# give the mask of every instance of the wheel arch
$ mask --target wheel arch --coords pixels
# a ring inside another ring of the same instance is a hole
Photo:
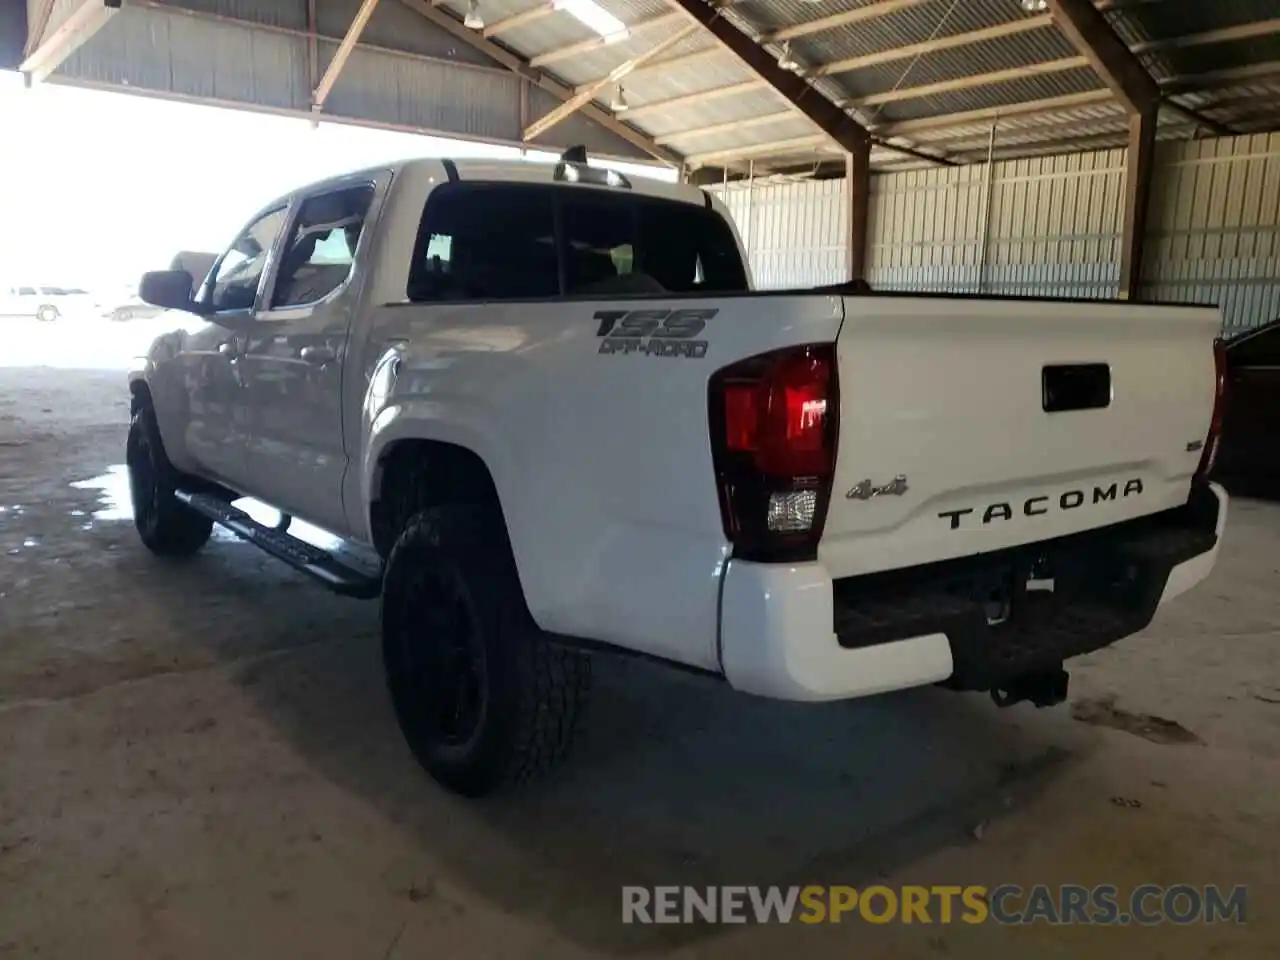
[[[400,530],[412,514],[424,509],[453,504],[482,505],[494,507],[505,524],[501,501],[492,471],[482,456],[468,446],[450,441],[424,438],[401,438],[390,442],[379,452],[369,484],[369,528],[375,548],[384,558],[388,555]]]

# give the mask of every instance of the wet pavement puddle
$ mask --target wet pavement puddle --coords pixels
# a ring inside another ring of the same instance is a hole
[[[84,510],[72,510],[69,515],[78,520],[82,530],[92,530],[98,522],[132,522],[133,514],[127,467],[122,464],[109,466],[106,472],[91,478],[72,482],[70,486],[76,489],[96,492],[101,505],[91,512],[90,519],[86,520]],[[313,525],[295,518],[289,526],[288,534],[323,550],[333,550],[342,544],[341,538]],[[233,504],[263,525],[273,526],[279,522],[282,515],[280,511],[256,500],[242,497]],[[213,538],[221,542],[242,543],[242,539],[220,526],[215,524]],[[15,505],[14,510],[22,510]]]

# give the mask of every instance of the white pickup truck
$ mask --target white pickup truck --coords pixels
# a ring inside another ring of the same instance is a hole
[[[159,338],[130,377],[133,416],[127,453],[138,532],[151,551],[170,557],[195,553],[217,522],[343,594],[381,599],[383,650],[392,700],[410,747],[445,786],[472,796],[545,770],[567,747],[589,683],[589,650],[621,649],[718,676],[740,691],[796,701],[850,698],[931,683],[991,692],[998,702],[1059,703],[1067,693],[1063,661],[1145,628],[1159,606],[1203,579],[1215,563],[1228,498],[1204,479],[1216,444],[1221,396],[1216,309],[1113,302],[877,294],[857,286],[751,293],[741,247],[723,205],[694,187],[633,180],[592,167],[575,151],[556,165],[418,160],[357,172],[291,193],[255,216],[195,293],[184,271],[146,274],[141,296],[170,310],[176,330]],[[324,550],[285,531],[291,516],[329,532],[337,545]],[[278,507],[286,521],[269,527],[234,505],[243,496]]]

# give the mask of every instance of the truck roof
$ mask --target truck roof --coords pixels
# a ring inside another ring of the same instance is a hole
[[[325,185],[390,170],[396,178],[439,178],[442,165],[447,176],[460,182],[502,182],[540,184],[553,184],[558,163],[518,160],[457,160],[425,157],[397,161],[363,168],[302,186],[280,197],[273,205],[299,192],[307,192]],[[685,184],[664,182],[647,177],[627,175],[623,179],[628,186],[582,185],[587,189],[628,190],[635,194],[707,206],[709,195],[697,187]]]

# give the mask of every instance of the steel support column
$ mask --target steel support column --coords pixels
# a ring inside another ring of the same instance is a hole
[[[870,140],[868,139],[860,150],[848,152],[845,159],[846,174],[847,200],[849,204],[849,234],[847,248],[847,272],[849,280],[865,280],[868,268],[870,183]]]
[[[1156,110],[1129,117],[1129,135],[1126,156],[1124,215],[1120,255],[1119,296],[1124,299],[1136,299],[1140,296],[1144,250],[1155,147]]]

